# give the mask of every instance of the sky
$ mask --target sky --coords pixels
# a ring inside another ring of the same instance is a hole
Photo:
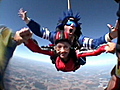
[[[46,27],[50,29],[48,30],[54,31],[56,27],[59,17],[62,17],[64,11],[67,11],[67,0],[2,0],[2,1],[0,4],[0,24],[2,24],[7,26],[13,30],[13,32],[17,32],[15,31],[19,30],[24,27],[28,27],[26,25],[21,19],[18,15],[18,12],[20,8],[23,8],[28,11],[28,16],[37,22],[42,26],[40,27]],[[72,8],[74,14],[76,14],[78,11],[80,14],[81,18],[80,22],[82,23],[82,31],[83,35],[88,36],[92,38],[97,38],[103,35],[108,32],[109,32],[109,30],[106,25],[109,23],[113,25],[114,25],[117,18],[116,13],[118,9],[118,4],[113,0],[71,0]],[[48,56],[36,53],[34,53],[29,50],[22,44],[23,45],[18,46],[14,53],[14,56],[19,56],[28,58],[36,60],[50,61]],[[92,57],[88,58],[87,63],[92,64],[90,65],[101,64],[112,63],[116,63],[116,56],[111,54],[106,54],[107,53],[94,57]],[[38,41],[40,45],[46,45],[50,44],[50,42],[46,40],[41,39],[38,37],[34,35],[33,34],[33,38],[34,38]],[[94,64],[93,62],[94,60]]]

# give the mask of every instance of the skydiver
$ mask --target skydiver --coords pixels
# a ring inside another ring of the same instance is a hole
[[[114,28],[112,25],[108,24],[108,26],[112,31],[113,29],[114,34],[117,34],[115,35],[119,38],[117,38],[116,49],[117,63],[117,65],[115,65],[113,69],[111,71],[111,78],[106,89],[105,87],[105,90],[120,90],[120,30],[119,23],[117,23],[117,24]],[[117,32],[114,31],[118,30],[117,31]],[[118,21],[117,20],[117,22],[118,22]]]
[[[3,25],[1,25],[0,28],[0,90],[4,90],[5,89],[4,86],[4,82],[3,82],[5,71],[9,62],[9,61],[13,55],[14,52],[18,44],[19,46],[23,41],[23,39],[19,36],[18,32],[14,33],[13,32],[11,29]]]
[[[116,14],[117,14],[118,18],[118,22],[114,28],[112,25],[108,25],[110,26],[108,27],[114,31],[118,31],[114,34],[116,34],[116,36],[118,36],[116,45],[116,49],[117,63],[114,67],[111,72],[111,78],[106,89],[104,90],[120,90],[120,0],[115,0],[118,4],[119,2],[119,8]]]
[[[78,14],[77,13],[74,17],[72,10],[71,10],[66,13],[65,12],[65,16],[59,20],[58,20],[59,25],[57,25],[56,30],[57,31],[51,32],[50,32],[48,28],[39,29],[42,27],[39,24],[27,16],[27,11],[26,11],[21,8],[19,11],[18,15],[20,16],[23,21],[25,21],[25,22],[32,32],[39,37],[41,37],[41,38],[49,40],[53,45],[54,43],[54,39],[56,35],[58,29],[59,30],[63,30],[69,34],[71,38],[72,37],[75,37],[73,41],[76,41],[74,42],[78,41],[80,47],[84,47],[86,49],[95,49],[100,45],[104,43],[106,43],[117,37],[115,33],[115,36],[113,32],[109,33],[106,34],[101,37],[96,39],[92,39],[88,37],[82,35],[81,28],[81,23],[79,22],[80,18],[80,15]]]
[[[84,53],[80,53],[79,51],[74,49],[75,48],[71,48],[71,41],[67,40],[69,39],[69,37],[68,33],[64,32],[63,31],[63,30],[58,31],[56,37],[55,41],[55,45],[52,50],[44,50],[40,47],[39,46],[37,42],[36,44],[36,41],[32,39],[32,32],[30,32],[28,28],[25,29],[21,31],[18,31],[20,35],[24,40],[25,38],[24,42],[25,46],[27,46],[30,50],[34,52],[43,54],[48,55],[52,57],[52,63],[55,64],[57,70],[59,71],[68,72],[77,70],[80,66],[81,64],[79,60],[79,58],[89,56],[96,56],[104,52],[109,52],[113,53],[115,49],[114,46],[115,48],[115,43],[113,43],[111,42],[98,48],[96,51]],[[26,35],[29,34],[29,36]]]

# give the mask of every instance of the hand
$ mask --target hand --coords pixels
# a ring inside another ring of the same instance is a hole
[[[108,42],[106,47],[105,48],[106,52],[109,53],[107,52],[111,53],[115,53],[116,48],[116,44],[112,42]]]
[[[17,43],[19,45],[23,43],[23,38],[20,36],[19,31],[16,31],[14,38],[14,39]]]
[[[24,11],[23,8],[20,8],[18,15],[23,19],[21,20],[26,20],[27,18],[27,11]]]
[[[30,20],[27,16],[27,11],[24,11],[23,8],[20,8],[19,13],[18,12],[19,18],[20,16],[22,20],[23,20],[28,24]]]
[[[110,32],[115,31],[115,26],[114,28],[111,24],[107,24],[108,29],[109,27]]]
[[[19,33],[22,38],[24,43],[28,43],[28,40],[32,38],[32,32],[28,29],[30,28],[24,28],[20,30]]]
[[[118,20],[116,20],[115,26],[110,25],[112,24],[107,24],[108,29],[109,27],[110,32],[115,31],[118,29],[119,25]]]
[[[18,45],[24,42],[24,43],[28,43],[28,38],[29,40],[32,36],[32,32],[30,32],[29,28],[23,28],[19,31],[17,31],[14,37],[14,40],[18,42]]]
[[[118,35],[117,34],[118,28],[120,28],[118,21],[117,19],[114,27],[112,25],[108,24],[107,25],[110,31],[109,36],[113,38],[112,39],[116,38]]]

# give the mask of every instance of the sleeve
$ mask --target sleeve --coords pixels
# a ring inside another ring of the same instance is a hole
[[[80,45],[86,49],[90,50],[91,49],[95,49],[99,47],[97,46],[100,46],[102,44],[107,43],[106,38],[105,40],[106,35],[106,34],[96,39],[93,39],[86,36],[81,35],[79,39],[79,41]]]
[[[52,43],[54,43],[54,38],[56,34],[56,32],[51,32],[47,29],[49,28],[42,28],[41,30],[41,27],[38,23],[31,19],[29,23],[27,25],[34,34],[37,35],[37,36],[50,41]]]
[[[100,47],[96,50],[92,52],[82,53],[78,54],[77,56],[78,58],[82,57],[91,56],[95,56],[99,55],[104,52],[105,52],[105,47],[108,45],[104,45]]]
[[[26,47],[30,49],[31,51],[43,54],[47,55],[52,56],[54,55],[54,51],[42,50],[38,45],[33,39],[29,39],[28,42],[28,44],[26,44],[24,43]]]
[[[40,25],[36,22],[31,19],[29,23],[27,25],[31,30],[34,34],[40,37],[42,37],[42,32],[40,30]]]

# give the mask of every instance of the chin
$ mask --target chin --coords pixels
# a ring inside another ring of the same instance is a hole
[[[63,59],[66,57],[62,56],[60,57]]]
[[[63,59],[67,58],[64,56],[63,56],[59,56]]]

